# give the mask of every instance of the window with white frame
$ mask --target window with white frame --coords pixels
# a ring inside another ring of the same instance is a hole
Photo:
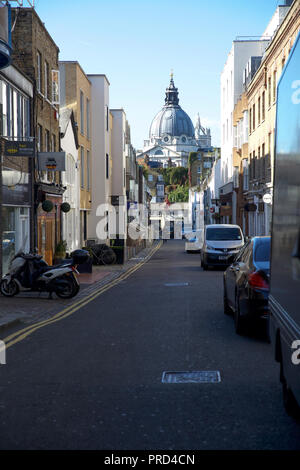
[[[84,134],[84,95],[82,91],[80,89],[80,131],[83,136]]]
[[[37,129],[37,147],[39,152],[42,152],[43,148],[42,130],[42,126],[38,124]]]
[[[246,192],[249,188],[249,166],[248,159],[243,159],[243,188]]]
[[[61,104],[60,103],[60,89],[59,76],[60,78],[59,71],[57,70],[52,70],[52,104],[57,105]]]
[[[37,88],[37,91],[41,93],[42,81],[42,74],[41,65],[42,61],[41,54],[38,50],[36,58],[37,62],[36,78],[37,80],[36,84]]]
[[[238,188],[239,186],[239,167],[237,166],[234,167],[233,176],[233,182],[234,188]]]
[[[81,188],[84,188],[84,184],[85,170],[85,164],[84,153],[84,149],[82,146],[80,149],[80,156],[81,174]]]
[[[8,134],[7,126],[8,116],[7,96],[7,84],[4,82],[2,82],[2,127],[2,134],[5,136],[9,135]]]
[[[90,101],[87,97],[86,102],[86,133],[88,140],[90,137]]]
[[[52,152],[56,152],[56,135],[54,134],[52,134],[51,143],[51,150]]]
[[[107,105],[105,106],[106,114],[106,131],[109,131],[109,109]]]
[[[236,148],[238,148],[238,130],[237,126],[234,126],[233,129],[234,140],[233,145]]]
[[[248,110],[245,110],[243,114],[243,143],[248,143],[249,126],[248,119]]]
[[[90,153],[87,149],[87,166],[86,170],[87,178],[87,190],[90,190]]]
[[[45,152],[49,152],[50,150],[50,134],[49,130],[45,130]]]
[[[50,98],[49,97],[49,65],[47,61],[45,61],[44,66],[44,94],[46,99]]]

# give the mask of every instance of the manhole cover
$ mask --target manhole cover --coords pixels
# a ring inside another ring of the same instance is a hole
[[[180,287],[187,286],[190,284],[188,283],[166,283],[165,286],[168,287]]]
[[[193,372],[164,372],[162,378],[162,383],[193,383],[217,383],[221,382],[221,377],[219,371],[195,371]]]

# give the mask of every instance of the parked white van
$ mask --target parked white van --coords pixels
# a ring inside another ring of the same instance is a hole
[[[236,255],[244,245],[245,243],[244,237],[241,229],[238,225],[224,224],[205,225],[203,246],[201,250],[201,265],[203,270],[207,270],[209,266],[226,266],[230,265],[232,261],[232,257]]]

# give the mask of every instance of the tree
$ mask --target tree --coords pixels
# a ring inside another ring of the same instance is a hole
[[[189,198],[189,190],[188,186],[178,186],[175,190],[170,193],[168,197],[170,202],[173,203],[188,202]]]
[[[198,153],[196,152],[190,152],[188,160],[188,167],[189,183],[190,187],[192,184],[192,166],[194,162],[198,160]]]
[[[170,182],[171,184],[184,185],[186,184],[188,177],[188,172],[187,168],[183,167],[177,167],[172,169],[170,177]]]

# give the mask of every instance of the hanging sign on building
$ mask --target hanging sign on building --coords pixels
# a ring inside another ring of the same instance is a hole
[[[38,155],[38,170],[41,171],[65,171],[65,152],[39,152]]]
[[[33,157],[34,155],[34,142],[32,141],[10,141],[6,140],[4,144],[4,153],[6,156],[27,157]]]

